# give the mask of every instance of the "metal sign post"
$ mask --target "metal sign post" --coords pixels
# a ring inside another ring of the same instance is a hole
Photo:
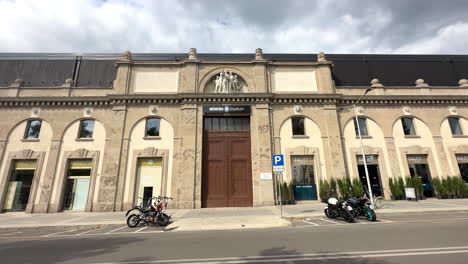
[[[280,214],[281,218],[283,218],[282,207],[282,173],[284,170],[284,155],[273,155],[272,158],[273,170],[275,174],[276,181],[277,183],[279,196],[280,204]]]

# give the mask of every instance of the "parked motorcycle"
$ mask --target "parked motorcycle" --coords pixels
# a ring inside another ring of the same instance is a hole
[[[377,219],[376,214],[374,210],[374,207],[366,196],[358,198],[356,197],[349,196],[346,200],[349,205],[353,208],[353,216],[356,218],[360,216],[364,216],[369,221],[376,221]]]
[[[126,212],[127,220],[127,225],[132,228],[138,226],[141,222],[145,222],[147,224],[153,223],[155,222],[161,226],[166,226],[169,222],[170,216],[165,213],[165,209],[166,209],[168,205],[168,201],[174,198],[163,196],[149,198],[146,207],[143,202],[138,206],[136,206],[128,211]],[[133,210],[136,213],[130,214]]]
[[[353,208],[349,205],[347,201],[339,201],[338,199],[334,198],[329,198],[327,201],[327,205],[324,210],[325,215],[329,218],[332,219],[339,217],[343,218],[350,223],[354,222]]]

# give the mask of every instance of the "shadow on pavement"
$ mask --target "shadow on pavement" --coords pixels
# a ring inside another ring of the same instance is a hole
[[[123,247],[129,244],[142,241],[140,238],[133,237],[131,238],[116,238],[110,239],[106,238],[88,239],[84,241],[81,239],[56,239],[52,240],[42,239],[26,241],[2,242],[0,246],[1,263],[55,263],[60,262],[83,263],[84,259],[90,257],[97,257],[100,255],[109,254],[117,251]]]
[[[292,260],[287,260],[280,263],[304,263],[325,264],[390,264],[390,262],[383,260],[379,260],[359,258],[345,258],[341,259],[326,259]],[[290,250],[283,247],[276,247],[274,248],[267,249],[260,252],[260,256],[268,256],[270,257],[282,255],[286,255],[285,258],[287,258],[287,255],[297,255],[304,254],[295,250]],[[334,252],[317,252],[317,254],[325,254],[332,253]],[[336,252],[339,253],[341,252]],[[279,262],[274,262],[277,263]]]

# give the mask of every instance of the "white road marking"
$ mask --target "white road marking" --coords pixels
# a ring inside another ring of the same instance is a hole
[[[78,236],[83,235],[89,233],[93,231],[97,231],[107,228],[105,227],[101,227],[103,228],[93,229],[89,230],[84,232],[73,235],[74,236]]]
[[[145,227],[144,227],[132,233],[137,233],[149,227],[147,226]]]
[[[203,264],[212,263],[248,263],[277,262],[294,261],[315,260],[338,259],[361,258],[375,258],[384,257],[407,256],[423,255],[446,254],[468,253],[468,246],[463,246],[461,247],[429,248],[407,249],[387,250],[367,251],[324,253],[297,254],[285,255],[259,256],[234,257],[214,258],[192,259],[183,259],[144,261],[115,262],[99,263],[94,264],[108,264],[112,263],[117,264],[130,264],[153,263],[205,263]]]
[[[311,225],[320,226],[319,224],[311,222],[304,220],[302,221],[304,222]]]
[[[331,223],[336,224],[340,224],[334,221],[329,220],[322,218],[320,218],[320,220]]]
[[[105,233],[105,234],[109,234],[122,229],[128,226],[124,226],[119,228],[118,228]]]
[[[54,233],[41,236],[42,237],[48,237],[64,233],[76,231],[78,229],[71,229],[73,230],[68,230]]]

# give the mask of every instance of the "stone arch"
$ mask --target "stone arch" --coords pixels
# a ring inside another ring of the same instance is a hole
[[[128,137],[129,143],[127,149],[127,157],[125,171],[125,176],[123,182],[123,193],[122,200],[123,209],[131,208],[133,205],[136,191],[138,158],[161,158],[163,162],[162,166],[161,185],[165,185],[161,192],[166,195],[171,195],[172,191],[171,185],[174,160],[174,142],[175,130],[173,125],[165,118],[159,115],[146,115],[135,122],[130,128]],[[160,133],[158,137],[145,137],[144,131],[147,118],[160,118]],[[156,191],[155,195],[160,195]]]
[[[250,78],[247,78],[248,74],[241,70],[235,67],[218,67],[211,70],[202,77],[199,83],[202,92],[205,93],[209,93],[211,92],[206,90],[210,81],[212,81],[216,75],[222,72],[223,72],[226,68],[227,72],[231,72],[239,76],[244,83],[245,87],[244,88],[243,93],[248,92],[252,90],[254,90],[254,85]]]
[[[21,120],[17,122],[9,129],[7,134],[6,135],[5,140],[6,138],[8,143],[8,140],[13,131],[19,126],[26,122],[30,121],[31,120],[41,120],[42,124],[41,124],[41,131],[42,129],[42,125],[44,122],[48,125],[49,125],[51,129],[50,133],[51,132],[52,137],[53,137],[53,133],[54,131],[47,120],[39,117],[30,117]]]
[[[278,132],[280,152],[285,154],[285,171],[283,174],[284,179],[288,181],[292,181],[291,168],[291,162],[290,155],[314,155],[314,171],[316,183],[326,175],[324,148],[323,150],[322,132],[316,122],[308,116],[300,114],[302,115],[291,115],[286,118],[280,123]],[[293,117],[305,117],[305,136],[293,136],[289,120]]]
[[[96,124],[96,122],[97,122],[102,125],[105,131],[104,130],[106,137],[108,133],[109,134],[108,128],[104,125],[106,124],[100,121],[100,120],[93,117],[79,117],[81,118],[77,118],[70,122],[64,127],[62,132],[61,135],[60,140],[63,141],[65,134],[68,130],[71,127],[77,123],[75,122],[78,122],[82,120],[94,120]]]
[[[401,118],[408,117],[414,118],[412,119],[415,120],[417,121],[414,123],[413,123],[415,131],[416,136],[422,136],[417,132],[420,131],[424,131],[428,132],[426,136],[428,136],[432,137],[433,134],[430,128],[426,122],[421,118],[415,115],[399,115],[399,117],[394,120],[392,124],[392,136],[395,138],[397,138],[395,134],[396,128],[397,125],[398,127],[398,122],[400,122],[399,124],[401,125]],[[422,124],[422,130],[420,130],[421,128],[418,129],[416,123]]]
[[[288,121],[293,117],[303,117],[310,120],[313,124],[317,126],[317,127],[320,132],[320,136],[323,135],[323,132],[321,128],[318,124],[317,120],[315,120],[307,115],[303,114],[293,114],[295,115],[290,115],[283,119],[279,124],[279,126],[277,126],[278,130],[275,134],[280,135],[282,127],[284,126],[287,121]]]
[[[375,123],[380,130],[380,131],[383,135],[383,130],[382,128],[376,120],[376,119],[367,115],[358,115],[358,118],[365,118],[369,120],[370,120]],[[342,126],[343,132],[347,126],[351,123],[354,125],[355,116],[353,115],[352,117],[347,119],[344,123],[344,124],[343,128]]]
[[[147,115],[143,117],[136,120],[128,131],[128,135],[125,135],[130,139],[137,125],[141,122],[149,118],[158,118],[165,121],[170,125],[174,132],[175,130],[175,128],[173,124],[166,118],[160,115]]]

